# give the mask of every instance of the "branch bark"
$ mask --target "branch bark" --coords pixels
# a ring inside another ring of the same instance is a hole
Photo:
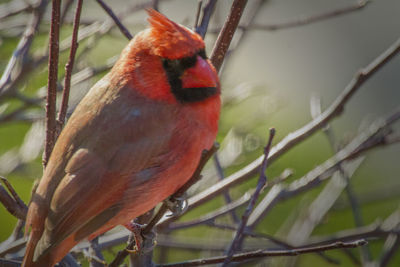
[[[61,4],[61,0],[53,0],[52,3],[52,11],[51,20],[50,37],[49,41],[50,43],[48,73],[48,88],[46,102],[46,132],[45,145],[42,163],[44,168],[46,167],[49,158],[55,143],[56,137],[56,100],[58,73],[59,42],[60,14]]]

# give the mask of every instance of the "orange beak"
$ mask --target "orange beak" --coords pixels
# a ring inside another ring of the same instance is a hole
[[[190,68],[185,70],[181,78],[182,82],[182,89],[191,88],[217,88],[219,91],[219,81],[218,76],[215,69],[212,65],[209,60],[204,59],[198,55],[196,65]]]

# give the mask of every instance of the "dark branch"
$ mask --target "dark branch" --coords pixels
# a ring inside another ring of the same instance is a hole
[[[200,25],[198,26],[196,21],[196,26],[195,30],[204,40],[204,38],[206,34],[211,16],[215,8],[216,0],[210,0],[207,4],[203,9],[203,16]],[[200,9],[202,1],[200,1],[199,4],[199,9]]]
[[[312,253],[341,248],[353,248],[367,244],[367,242],[363,239],[351,242],[337,242],[326,245],[312,247],[302,248],[283,250],[260,250],[242,253],[236,254],[232,256],[232,262],[238,262],[250,260],[263,257],[289,256],[297,256],[301,254]],[[157,267],[180,267],[199,266],[220,263],[224,262],[227,257],[225,255],[216,257],[205,259],[192,260],[180,263],[162,264],[157,265]]]
[[[78,47],[77,39],[78,35],[82,5],[83,0],[78,0],[74,19],[73,30],[71,42],[71,48],[70,52],[69,59],[65,67],[65,75],[63,92],[61,104],[57,119],[58,127],[57,135],[59,134],[65,122],[65,119],[68,107],[69,94],[71,85],[71,79],[74,63],[76,51]]]
[[[229,14],[224,24],[224,25],[219,34],[216,42],[212,51],[210,59],[217,71],[219,71],[221,67],[226,53],[228,49],[234,34],[236,30],[245,7],[247,3],[247,0],[234,0]]]
[[[20,198],[14,189],[11,185],[6,178],[0,176],[0,180],[4,183],[9,192],[0,184],[0,201],[4,206],[10,214],[21,220],[25,220],[28,208],[25,204]]]
[[[243,234],[249,218],[256,204],[256,202],[262,190],[267,182],[267,178],[265,172],[267,167],[268,161],[268,156],[272,145],[272,141],[275,135],[275,129],[271,128],[269,132],[269,137],[268,142],[264,150],[263,161],[261,165],[259,178],[258,181],[255,192],[254,192],[246,209],[243,215],[234,238],[231,243],[229,247],[227,252],[227,256],[222,266],[227,266],[231,261],[234,253],[239,250],[242,244],[243,240]]]
[[[56,100],[58,73],[59,42],[60,12],[61,0],[53,0],[52,3],[52,11],[51,20],[50,37],[49,41],[50,43],[48,73],[48,87],[46,103],[46,132],[45,145],[43,157],[43,166],[46,167],[49,158],[55,143],[56,135]]]
[[[113,20],[125,37],[129,40],[131,40],[133,37],[131,33],[129,31],[122,23],[119,19],[114,13],[110,7],[101,0],[96,0],[107,13]]]

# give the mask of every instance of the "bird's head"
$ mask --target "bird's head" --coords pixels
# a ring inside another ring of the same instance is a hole
[[[173,103],[177,102],[182,103],[194,103],[203,101],[209,98],[218,96],[220,92],[218,75],[215,69],[209,60],[206,55],[204,42],[198,34],[185,27],[170,20],[163,15],[152,9],[148,10],[150,27],[135,36],[121,54],[120,58],[114,67],[112,72],[114,77],[122,78],[131,84],[133,88],[142,94],[154,100],[167,101]]]

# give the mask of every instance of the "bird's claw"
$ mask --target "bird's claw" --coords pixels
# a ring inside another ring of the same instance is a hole
[[[132,250],[127,248],[125,249],[128,253],[132,253],[134,254],[138,253],[145,254],[152,251],[154,248],[156,244],[155,237],[156,235],[154,231],[149,231],[151,232],[144,234],[143,231],[144,227],[145,229],[145,225],[140,224],[133,221],[132,221],[124,226],[133,233],[133,236],[135,244]]]
[[[188,206],[188,204],[186,194],[182,195],[184,196],[178,197],[171,197],[164,201],[171,213],[171,214],[166,215],[169,217],[177,216],[182,214],[187,210]]]

